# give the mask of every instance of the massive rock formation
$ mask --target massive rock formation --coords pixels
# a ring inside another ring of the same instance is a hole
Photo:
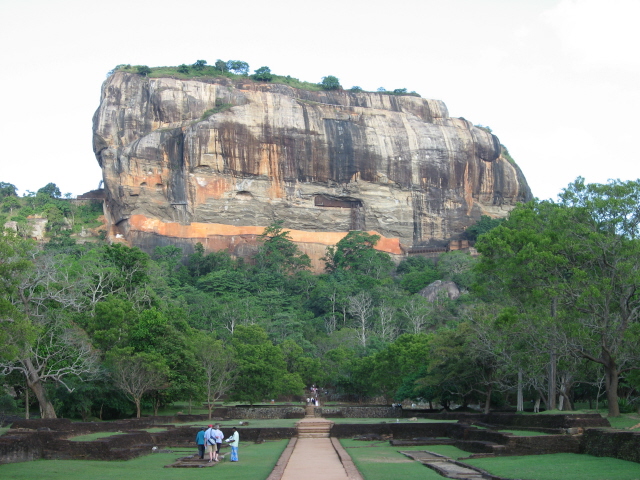
[[[377,93],[353,93],[345,91],[303,91],[283,85],[223,78],[183,80],[171,78],[148,78],[118,70],[104,82],[100,106],[94,117],[94,150],[104,176],[110,234],[147,249],[170,243],[186,246],[201,242],[209,250],[229,249],[237,255],[249,255],[255,248],[255,236],[278,218],[303,250],[318,260],[328,245],[333,244],[353,229],[375,232],[382,237],[378,248],[399,255],[414,247],[442,246],[457,238],[484,214],[494,217],[505,216],[516,202],[528,200],[532,195],[519,169],[504,158],[497,137],[461,118],[450,118],[442,101]]]

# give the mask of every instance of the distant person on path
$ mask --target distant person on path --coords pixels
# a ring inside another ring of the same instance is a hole
[[[219,460],[219,454],[220,450],[224,437],[223,433],[220,429],[219,423],[214,426],[214,436],[216,443],[216,450],[214,454],[214,459],[217,463]]]
[[[233,427],[233,432],[231,436],[225,440],[229,444],[231,448],[231,454],[230,461],[235,462],[239,461],[238,460],[239,434],[236,427]]]
[[[205,434],[206,428],[202,427],[200,431],[199,430],[196,436],[196,441],[195,439],[198,449],[199,457],[200,459],[204,459],[205,447]]]
[[[209,462],[207,463],[212,463],[214,458],[214,453],[216,450],[216,441],[215,439],[213,425],[209,425],[205,433],[205,438],[206,450],[209,454]]]

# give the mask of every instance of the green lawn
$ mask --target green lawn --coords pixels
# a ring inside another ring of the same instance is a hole
[[[611,458],[574,454],[551,454],[530,456],[482,458],[464,461],[465,463],[479,467],[493,474],[508,478],[524,478],[532,480],[640,480],[640,464]],[[418,462],[410,460],[398,451],[425,450],[455,459],[469,457],[469,453],[450,445],[444,445],[405,447],[391,447],[388,442],[363,442],[345,439],[340,441],[366,480],[385,480],[391,478],[402,478],[403,480],[442,479],[439,475]]]
[[[195,449],[174,449],[174,454],[162,453],[152,454],[127,461],[46,460],[0,465],[0,479],[31,480],[36,478],[51,480],[119,480],[123,478],[138,480],[184,480],[218,477],[227,480],[259,480],[266,479],[288,442],[287,440],[265,442],[261,444],[241,443],[239,450],[239,463],[224,461],[208,470],[195,468],[165,469],[164,466],[172,463],[178,458],[195,452]]]
[[[420,418],[415,422],[410,422],[408,419],[404,418],[396,419],[400,421],[396,422],[395,418],[328,418],[326,419],[338,424],[371,424],[390,423],[457,423],[457,420],[437,420]]]
[[[616,459],[576,454],[560,453],[556,454],[509,457],[484,458],[465,460],[465,463],[479,467],[493,474],[509,478],[526,478],[532,480],[640,480],[640,464]]]
[[[76,436],[68,438],[68,440],[73,441],[92,441],[101,438],[124,434],[128,432],[98,432],[94,433]]]
[[[300,419],[250,419],[246,420],[236,419],[219,421],[213,420],[204,420],[195,422],[181,423],[176,423],[175,427],[188,426],[200,426],[205,427],[209,424],[213,424],[217,423],[221,426],[221,430],[229,429],[235,426],[241,429],[245,427],[240,426],[240,421],[247,421],[248,425],[247,428],[274,428],[295,427],[296,422],[300,421]]]
[[[400,448],[390,446],[388,442],[366,442],[342,439],[341,443],[351,457],[355,465],[366,480],[387,480],[391,479],[414,480],[442,480],[443,478],[434,471],[417,462],[410,459],[399,453]],[[424,450],[426,447],[402,447],[402,450]]]
[[[549,434],[541,432],[522,430],[499,430],[500,433],[510,433],[516,436],[542,436],[549,435]]]

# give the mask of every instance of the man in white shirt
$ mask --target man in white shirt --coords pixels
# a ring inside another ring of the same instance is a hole
[[[233,432],[231,436],[225,440],[229,444],[231,448],[231,454],[230,461],[235,462],[239,461],[238,460],[239,434],[236,427],[233,427]]]

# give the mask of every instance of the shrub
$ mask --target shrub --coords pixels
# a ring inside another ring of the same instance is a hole
[[[334,90],[342,88],[337,77],[330,75],[322,78],[322,80],[320,84],[324,90]]]
[[[151,69],[147,66],[146,65],[142,65],[137,67],[137,73],[142,76],[146,76],[150,74],[151,73]]]
[[[351,87],[350,91],[354,93],[358,93],[363,92],[363,89],[361,87],[357,86],[352,86],[354,87]]]
[[[207,61],[205,60],[198,60],[193,64],[193,68],[196,70],[200,71],[204,69],[207,64]]]
[[[185,74],[189,73],[189,66],[185,64],[181,64],[177,69],[178,72],[181,73]]]
[[[253,80],[263,81],[270,81],[273,79],[273,75],[271,72],[270,68],[266,66],[264,66],[257,69],[252,76]]]

